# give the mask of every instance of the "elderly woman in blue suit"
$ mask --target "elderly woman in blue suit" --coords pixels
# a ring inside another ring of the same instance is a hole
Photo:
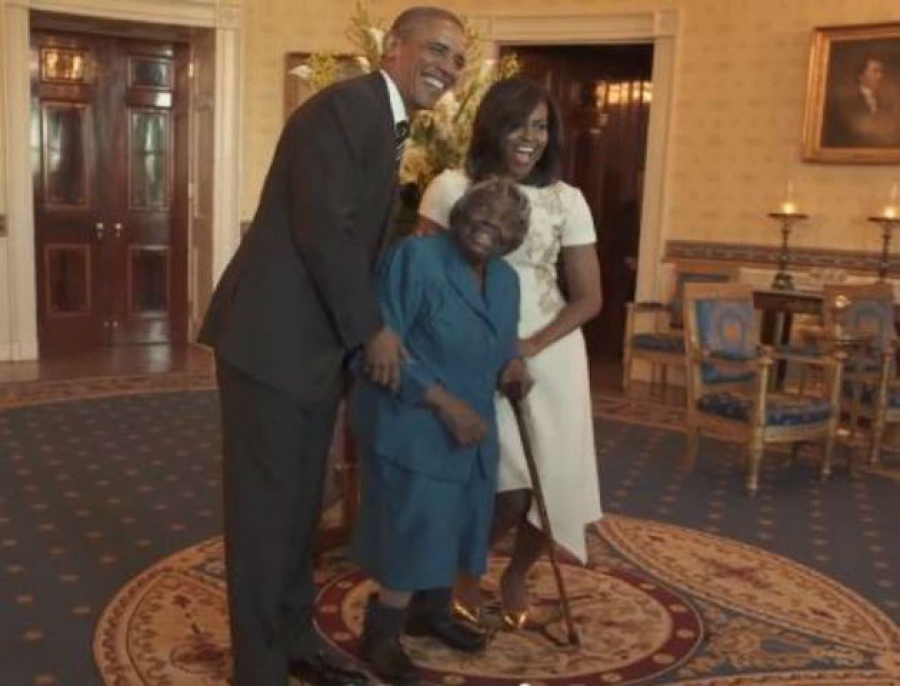
[[[422,629],[463,650],[476,650],[483,646],[482,637],[462,634],[449,625],[449,590],[458,574],[479,577],[486,569],[498,454],[493,395],[498,388],[512,395],[523,395],[530,383],[517,349],[519,286],[514,270],[498,258],[516,248],[525,238],[530,210],[527,199],[510,180],[490,179],[472,186],[451,210],[450,231],[436,236],[407,238],[394,247],[382,265],[378,292],[385,320],[402,337],[407,353],[399,389],[395,393],[362,378],[351,401],[350,415],[360,448],[363,484],[361,509],[352,547],[354,558],[380,586],[367,605],[361,650],[376,674],[395,686],[418,683],[419,674],[397,640],[404,630],[411,593],[434,588],[438,594]]]

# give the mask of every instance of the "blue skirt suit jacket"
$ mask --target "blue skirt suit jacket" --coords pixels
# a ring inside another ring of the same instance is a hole
[[[403,366],[400,389],[396,394],[361,378],[350,403],[350,419],[358,440],[363,470],[362,507],[353,543],[354,555],[367,572],[388,587],[412,590],[446,584],[453,579],[460,564],[479,574],[486,563],[488,531],[492,510],[498,455],[498,447],[494,411],[494,396],[500,372],[516,354],[520,287],[514,270],[500,258],[488,262],[482,289],[450,231],[434,236],[405,238],[391,249],[381,266],[379,276],[379,298],[385,322],[400,335],[410,356]],[[423,394],[433,384],[440,384],[479,413],[491,428],[480,445],[464,447],[458,444],[435,412],[423,403]],[[467,492],[477,483],[477,494]]]

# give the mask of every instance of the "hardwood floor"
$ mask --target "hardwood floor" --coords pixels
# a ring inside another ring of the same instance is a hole
[[[36,361],[14,362],[0,362],[0,385],[14,383],[167,373],[213,373],[214,365],[212,354],[207,348],[196,345],[174,347],[167,345],[145,345],[102,349],[78,355],[46,357]],[[593,392],[616,396],[624,395],[621,389],[621,366],[617,363],[604,360],[591,362],[591,383]],[[637,400],[650,400],[657,403],[679,405],[684,403],[683,388],[674,385],[664,389],[640,382],[634,382],[627,397]]]
[[[192,345],[175,347],[167,345],[144,345],[101,349],[87,353],[68,356],[51,356],[35,361],[13,362],[0,362],[0,384],[26,382],[144,374],[185,372],[200,373],[213,371],[213,359],[210,351],[200,346]]]

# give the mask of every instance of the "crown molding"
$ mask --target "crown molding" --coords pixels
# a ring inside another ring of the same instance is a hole
[[[485,39],[501,43],[530,44],[597,44],[623,42],[650,41],[664,37],[674,37],[678,29],[678,10],[672,10],[612,14],[532,16],[472,17],[470,21]]]
[[[143,0],[6,0],[7,6],[16,6],[26,9],[81,16],[101,16],[106,18],[162,24],[171,24],[203,27],[218,26],[229,28],[238,28],[241,20],[241,0],[157,0],[150,2]]]

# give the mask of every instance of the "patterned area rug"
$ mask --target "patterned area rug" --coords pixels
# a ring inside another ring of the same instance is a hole
[[[607,516],[589,535],[590,560],[586,567],[562,564],[582,647],[567,646],[565,629],[555,610],[557,595],[550,566],[541,562],[530,581],[538,612],[551,620],[527,631],[497,633],[485,654],[474,656],[455,653],[427,638],[404,639],[415,662],[424,670],[429,683],[453,686],[516,686],[523,683],[559,686],[650,683],[692,686],[748,686],[762,684],[887,686],[900,683],[900,629],[884,614],[860,596],[824,576],[780,556],[718,536],[625,516]],[[197,686],[224,686],[227,677],[228,655],[221,540],[216,538],[174,554],[137,577],[118,593],[101,617],[94,643],[95,656],[106,684]],[[319,630],[338,648],[356,656],[363,608],[371,584],[346,560],[335,553],[318,570],[321,591],[316,605]],[[493,558],[486,588],[494,591],[504,557]]]
[[[896,627],[900,619],[900,509],[900,486],[893,480],[839,468],[827,484],[818,483],[809,455],[793,462],[773,454],[764,461],[761,493],[753,499],[744,496],[739,466],[740,446],[704,441],[696,469],[688,476],[679,467],[683,451],[682,409],[598,395],[595,400],[597,448],[607,517],[591,538],[591,567],[565,567],[584,641],[580,652],[558,646],[562,628],[550,621],[541,632],[497,635],[488,655],[460,662],[428,641],[409,644],[436,684],[576,685],[622,683],[752,686],[759,684],[899,684]],[[0,686],[194,686],[222,686],[227,663],[220,545],[215,536],[221,529],[218,418],[213,381],[208,375],[187,373],[0,385]],[[335,554],[323,569],[319,624],[335,644],[353,653],[366,584],[346,561]],[[555,595],[546,566],[533,579],[543,614],[555,614]]]

